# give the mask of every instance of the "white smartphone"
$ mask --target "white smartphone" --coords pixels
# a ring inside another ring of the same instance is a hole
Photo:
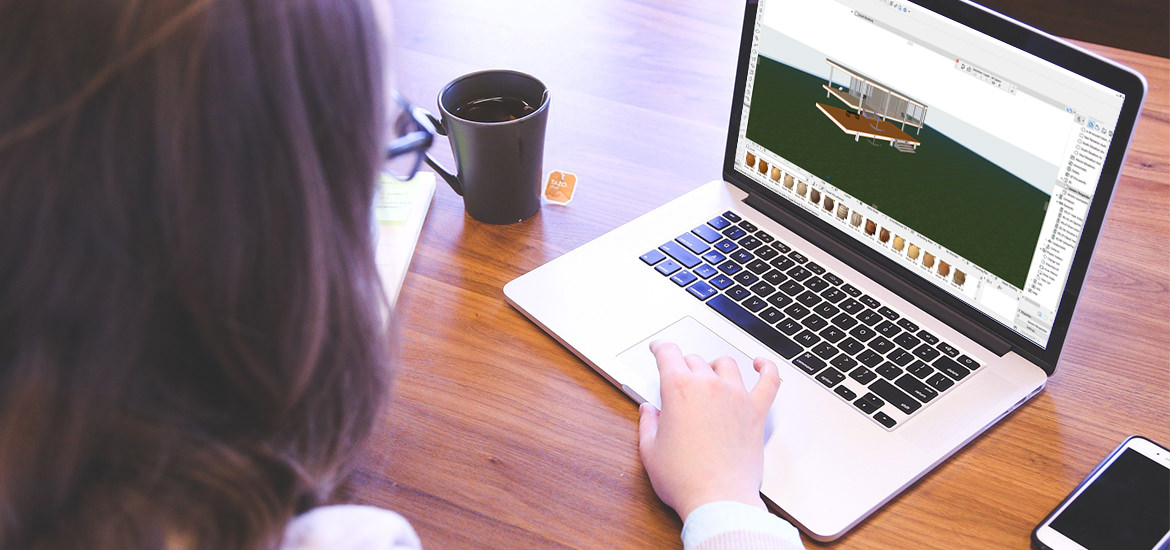
[[[1032,534],[1032,547],[1043,550],[1167,550],[1170,546],[1170,450],[1139,435],[1127,439],[1092,471],[1050,515],[1039,524]]]

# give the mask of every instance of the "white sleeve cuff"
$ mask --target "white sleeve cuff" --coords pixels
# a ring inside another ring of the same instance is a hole
[[[797,529],[785,520],[757,507],[734,501],[719,501],[705,504],[692,511],[685,519],[681,537],[685,548],[695,548],[711,538],[731,532],[758,533],[782,540],[785,548],[804,548]]]

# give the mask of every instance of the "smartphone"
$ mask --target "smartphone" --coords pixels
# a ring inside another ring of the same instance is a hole
[[[1170,450],[1143,437],[1134,436],[1127,439],[1093,470],[1053,512],[1038,525],[1032,534],[1032,547],[1042,550],[1165,550],[1170,547]]]

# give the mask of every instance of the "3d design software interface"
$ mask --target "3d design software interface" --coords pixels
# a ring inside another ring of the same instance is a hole
[[[1124,96],[917,6],[888,0],[760,0],[743,106],[735,168],[777,194],[830,223],[1041,346],[1045,347]]]

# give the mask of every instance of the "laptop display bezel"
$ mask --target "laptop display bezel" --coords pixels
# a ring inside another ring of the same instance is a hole
[[[917,306],[944,320],[960,318],[1005,342],[1013,350],[1037,364],[1051,376],[1063,349],[1078,298],[1083,287],[1146,92],[1145,80],[1138,73],[1103,59],[1087,51],[979,6],[960,0],[918,0],[915,4],[1094,81],[1126,95],[1096,190],[1089,208],[1081,240],[1076,250],[1046,346],[1038,345],[969,304],[952,295],[869,247],[859,246],[853,237],[784,199],[735,169],[745,93],[759,0],[747,0],[723,168],[724,179],[797,220],[792,229],[818,246],[852,252],[840,258],[865,274],[882,273],[881,282]],[[955,327],[962,331],[964,322]]]

